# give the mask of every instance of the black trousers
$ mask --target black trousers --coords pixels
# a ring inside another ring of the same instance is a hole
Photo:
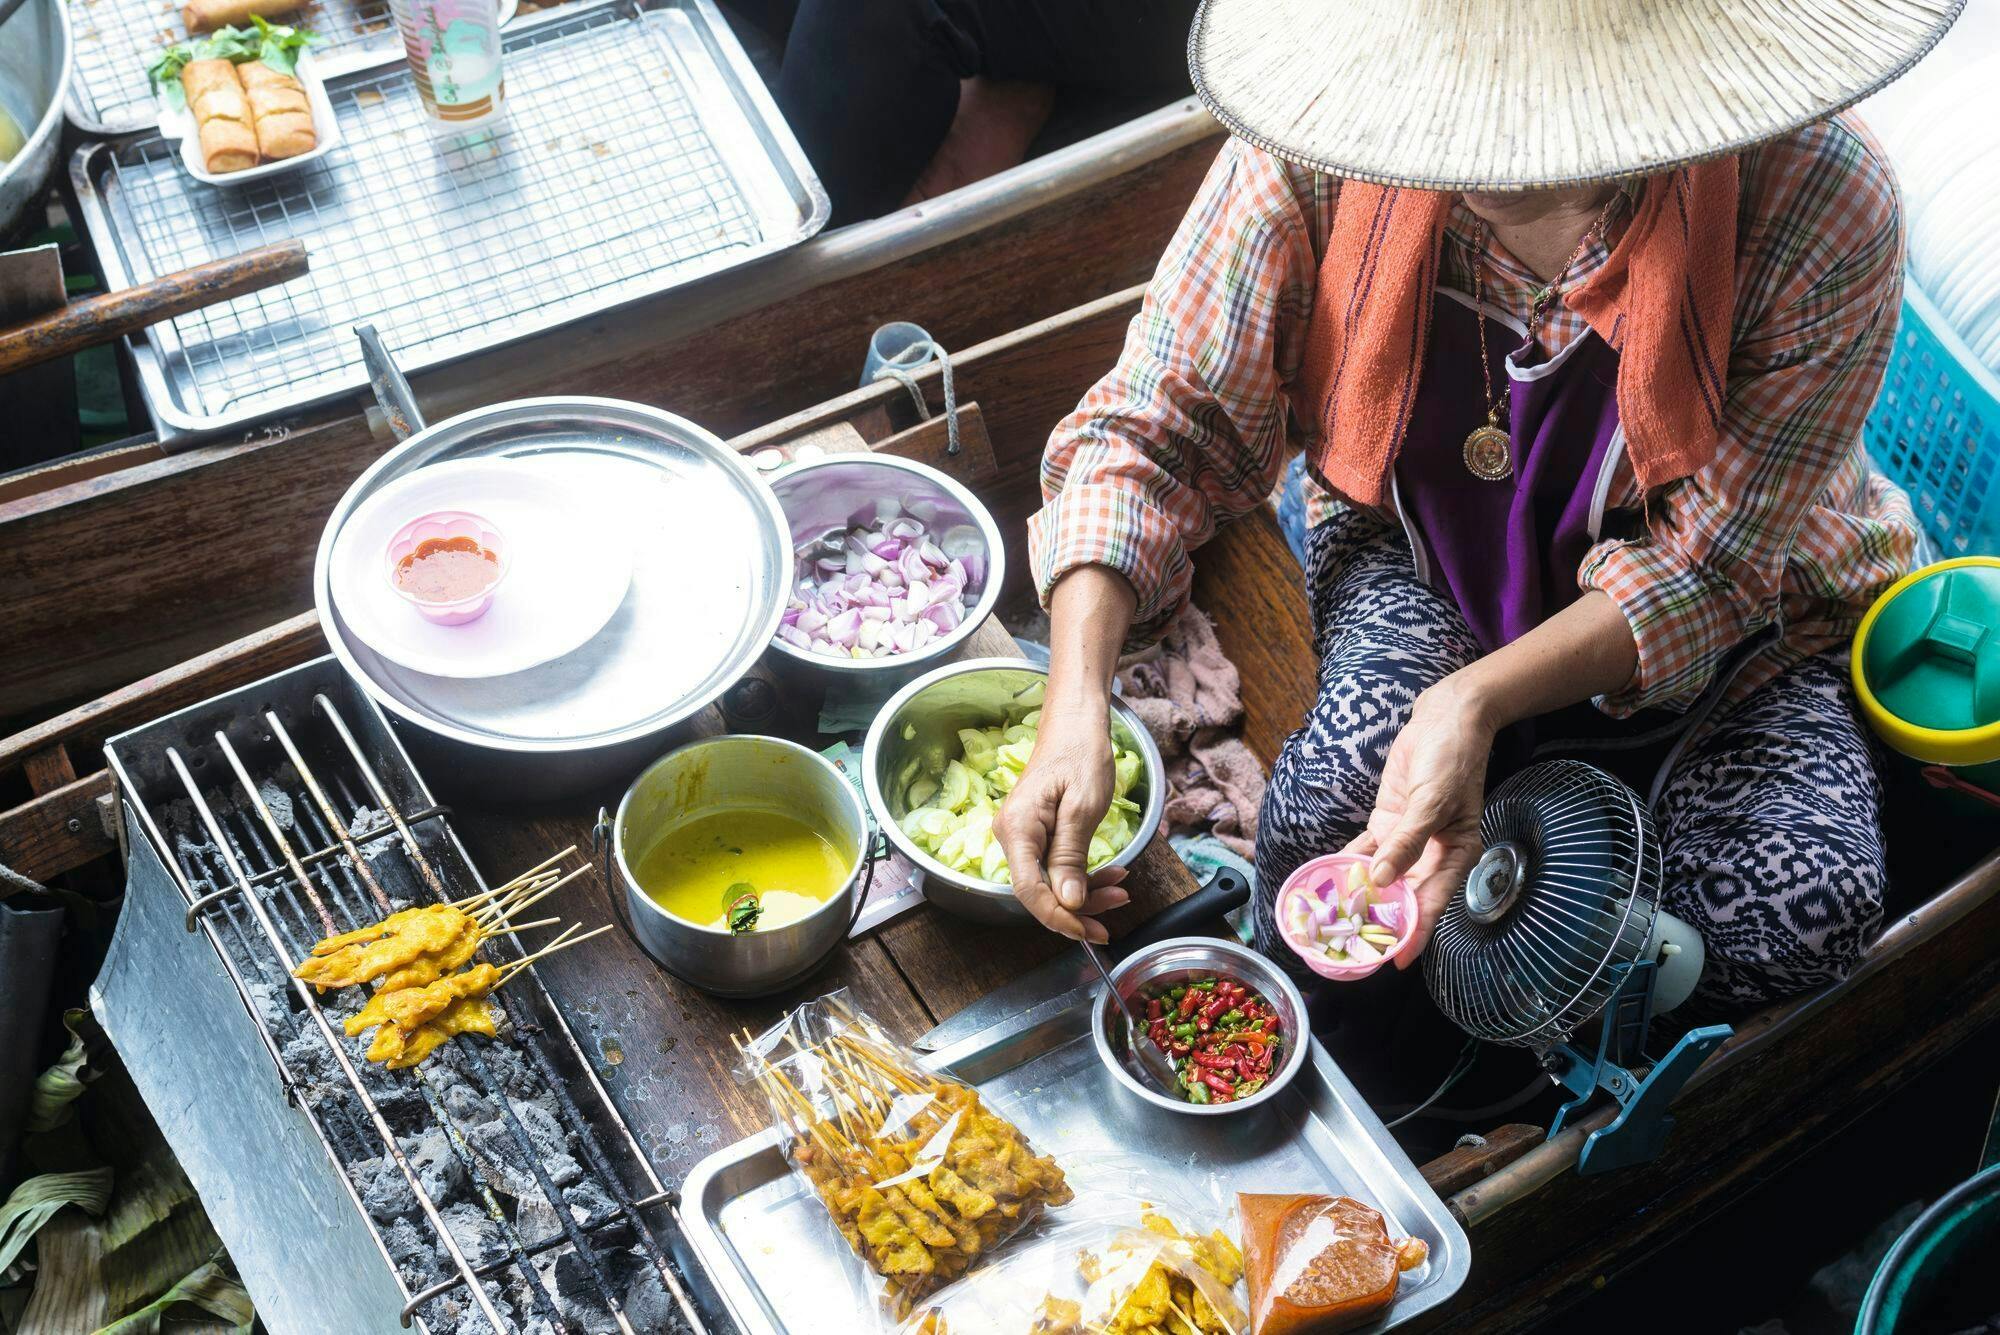
[[[1137,96],[1158,92],[1164,101],[1188,91],[1185,44],[1197,0],[737,0],[737,8],[775,38],[784,34],[784,59],[772,94],[831,196],[833,226],[879,215],[898,208],[945,137],[957,108],[960,80],[978,76]]]

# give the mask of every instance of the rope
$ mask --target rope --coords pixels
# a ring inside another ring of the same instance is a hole
[[[953,368],[949,353],[933,339],[911,344],[906,351],[935,357],[940,368],[948,440],[946,454],[954,457],[961,453]],[[922,420],[931,420],[932,413],[912,370],[887,362],[875,374],[875,380],[890,379],[902,384],[909,393]]]
[[[49,888],[29,877],[15,871],[4,863],[0,863],[0,881],[16,890],[36,894],[51,894]]]

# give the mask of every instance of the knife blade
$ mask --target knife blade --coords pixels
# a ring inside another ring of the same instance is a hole
[[[1059,998],[1097,981],[1096,971],[1079,948],[1071,948],[966,1006],[916,1040],[915,1048],[930,1053],[950,1047],[999,1024],[1015,1020],[1054,998]],[[1200,889],[1163,910],[1104,948],[1109,959],[1121,960],[1142,947],[1179,936],[1220,933],[1224,928],[1223,915],[1246,904],[1252,887],[1242,875],[1227,867],[1218,869]]]

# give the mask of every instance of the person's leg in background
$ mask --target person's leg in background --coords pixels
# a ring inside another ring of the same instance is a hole
[[[1655,808],[1663,854],[1662,907],[1701,931],[1706,947],[1705,971],[1688,1015],[1697,1019],[1727,1015],[1843,978],[1881,926],[1887,877],[1881,822],[1882,792],[1871,739],[1857,716],[1843,654],[1823,654],[1798,663],[1701,727],[1675,759]]]
[[[979,54],[966,32],[947,19],[932,0],[801,0],[793,17],[773,97],[828,192],[832,204],[831,227],[874,217],[901,207],[913,183],[940,148],[958,110],[961,81],[979,70]]]

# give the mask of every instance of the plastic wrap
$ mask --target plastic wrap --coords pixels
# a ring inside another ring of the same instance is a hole
[[[856,1255],[878,1279],[868,1287],[879,1307],[896,1319],[979,1263],[1050,1207],[1066,1205],[1074,1194],[1061,1168],[1049,1157],[1037,1155],[1016,1126],[984,1105],[977,1091],[927,1070],[849,1001],[843,990],[803,1005],[744,1047],[743,1073],[761,1089],[787,1138],[786,1153]]]
[[[1253,1335],[1325,1335],[1369,1324],[1394,1301],[1401,1273],[1423,1263],[1428,1249],[1419,1238],[1391,1239],[1382,1215],[1370,1206],[1344,1196],[1239,1194],[1238,1200],[1250,1297],[1250,1330]]]
[[[1035,1244],[983,1269],[914,1315],[903,1328],[903,1335],[1244,1335],[1248,1321],[1239,1292],[1244,1257],[1233,1241],[1220,1230],[1183,1232],[1173,1216],[1145,1209],[1135,1217],[1066,1224]]]

